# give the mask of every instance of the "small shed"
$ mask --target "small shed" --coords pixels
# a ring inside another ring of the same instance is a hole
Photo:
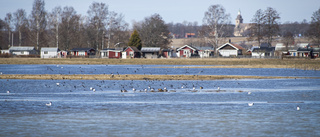
[[[106,49],[100,50],[100,54],[101,58],[114,58],[118,59],[121,58],[122,52],[121,54],[122,50],[118,49],[108,48],[110,49]]]
[[[9,52],[13,55],[36,55],[37,53],[37,52],[34,47],[24,46],[13,46],[9,48]]]
[[[195,48],[195,47],[187,45],[185,45],[181,47],[176,50],[177,52],[177,57],[181,57],[188,58],[192,56],[193,55],[197,55],[198,53],[198,49]]]
[[[71,51],[71,55],[76,56],[86,56],[95,55],[96,54],[96,50],[92,48],[73,48]]]
[[[162,57],[165,58],[169,58],[173,57],[173,49],[167,48],[169,49],[162,49]]]
[[[217,49],[219,54],[224,57],[235,56],[242,55],[242,51],[245,50],[244,48],[237,44],[231,43],[225,43],[225,44],[221,46],[218,48]]]
[[[128,46],[124,51],[126,52],[126,56],[129,58],[140,58],[141,56],[141,51],[135,47]]]
[[[55,47],[43,47],[42,49],[41,47],[40,57],[43,58],[57,58],[59,55],[59,50],[60,52],[59,48]]]
[[[198,46],[194,48],[198,49],[198,53],[200,58],[206,58],[213,57],[214,53],[214,48],[211,46]]]
[[[141,49],[142,55],[144,58],[158,58],[160,54],[160,47],[144,47]]]

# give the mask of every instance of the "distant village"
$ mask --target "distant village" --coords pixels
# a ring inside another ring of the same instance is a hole
[[[320,41],[318,34],[315,30],[320,28],[313,28],[318,21],[314,20],[309,23],[305,20],[300,23],[293,23],[281,24],[277,21],[280,17],[276,10],[270,7],[263,11],[261,9],[257,10],[255,19],[260,21],[264,21],[264,24],[252,23],[244,23],[240,10],[239,11],[234,24],[229,23],[229,17],[222,5],[211,5],[209,8],[217,9],[224,20],[215,20],[210,16],[212,10],[205,11],[204,24],[198,27],[197,22],[173,23],[165,23],[159,14],[155,14],[133,25],[133,30],[138,33],[134,42],[130,40],[133,36],[132,30],[128,30],[128,25],[123,19],[123,15],[115,13],[108,15],[108,4],[94,2],[89,7],[88,16],[77,15],[73,7],[55,7],[51,12],[47,12],[44,8],[44,0],[35,0],[33,6],[33,11],[29,20],[26,17],[26,12],[22,9],[18,9],[14,14],[8,13],[3,22],[0,18],[0,57],[4,58],[17,57],[50,58],[103,58],[114,59],[147,58],[151,59],[158,58],[218,58],[216,57],[235,58],[315,58],[319,57],[320,47]],[[269,18],[274,18],[273,22],[269,23]],[[129,42],[137,44],[131,46]],[[320,13],[320,9],[314,13]],[[256,18],[263,15],[264,18]],[[38,23],[42,23],[42,25],[35,25]],[[216,21],[216,25],[211,23]],[[102,10],[96,7],[102,7]]]
[[[45,47],[41,48],[40,52],[33,47],[23,46],[13,46],[6,50],[1,50],[1,57],[29,57],[52,58],[103,58],[116,59],[139,58],[150,58],[148,59],[157,58],[205,58],[222,57],[253,58],[281,58],[285,57],[290,58],[315,58],[319,57],[320,50],[319,45],[312,45],[308,43],[299,43],[285,47],[282,43],[278,43],[274,46],[267,43],[263,43],[259,46],[254,46],[249,49],[247,49],[237,44],[229,42],[218,47],[216,51],[219,56],[215,56],[215,49],[211,46],[204,47],[187,45],[182,45],[181,47],[174,49],[170,48],[164,49],[159,48],[161,47],[142,47],[140,50],[135,47],[117,48],[111,48],[103,49],[98,51],[92,48],[75,48],[68,51],[63,51],[58,48],[54,47]]]

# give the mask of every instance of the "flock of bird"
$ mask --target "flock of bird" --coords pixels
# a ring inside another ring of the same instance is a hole
[[[132,91],[133,93],[140,92],[146,92],[144,93],[151,92],[175,92],[177,91],[175,90],[179,88],[174,88],[173,90],[168,90],[165,86],[163,89],[161,88],[156,89],[149,86],[148,87],[141,90],[137,90],[137,89],[133,87],[133,82],[129,83],[129,86],[132,87]],[[181,89],[186,89],[182,91],[185,91],[198,92],[198,90],[196,90],[196,86],[194,84],[192,87],[192,91],[190,88],[188,91],[187,86],[187,84],[182,84]],[[122,89],[121,88],[120,92],[131,92],[125,89],[125,87],[128,85],[123,85],[125,84],[121,85],[120,85]],[[222,91],[219,86],[218,86],[216,90],[208,90],[204,92],[218,92]],[[63,83],[56,82],[56,86],[65,86],[65,82]],[[90,87],[89,90],[95,92],[96,92],[96,89],[92,87]],[[255,103],[252,102],[248,103],[248,106],[252,107],[254,104]],[[52,104],[52,102],[51,102],[44,104],[47,106],[51,106]],[[52,68],[48,67],[47,66],[47,70],[55,71]],[[139,72],[139,67],[132,72],[137,73],[138,70]],[[153,84],[158,80],[151,80],[151,83]],[[79,68],[81,73],[84,73],[80,66]],[[82,87],[85,88],[85,83],[82,82]],[[102,85],[96,85],[101,88],[99,89],[102,90]],[[300,108],[298,105],[296,108],[299,112]],[[200,91],[204,88],[201,86],[199,86]],[[164,85],[163,81],[159,86],[163,86]],[[188,68],[187,68],[185,73],[188,74]],[[114,75],[115,74],[111,73],[111,77],[114,77]],[[61,68],[58,64],[57,67],[59,67],[62,69],[64,68],[62,66]],[[50,86],[46,84],[45,85],[45,86],[50,88]],[[8,94],[12,93],[8,90],[7,93]],[[251,93],[251,92],[247,92],[249,96]],[[203,70],[198,73],[199,74],[204,71]],[[100,83],[104,83],[103,79]],[[173,85],[170,85],[171,88],[173,88]],[[77,87],[78,86],[74,86],[75,90]],[[117,75],[120,75],[118,74],[120,73],[116,72]],[[2,75],[2,72],[0,72],[0,75]],[[115,86],[116,84],[114,83],[113,85]],[[107,87],[110,88],[110,85]],[[105,85],[104,88],[107,88]],[[144,68],[143,65],[142,68]],[[69,91],[72,92],[72,90]],[[128,67],[127,70],[129,69]],[[69,73],[70,75],[70,70]],[[146,81],[148,81],[147,79]],[[168,73],[168,70],[167,71]]]

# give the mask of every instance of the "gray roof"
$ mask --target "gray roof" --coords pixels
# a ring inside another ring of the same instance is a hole
[[[70,51],[85,51],[94,50],[95,52],[95,49],[91,48],[74,48]]]
[[[213,50],[215,49],[211,46],[194,46],[196,49],[201,50]]]
[[[26,51],[35,50],[35,48],[34,47],[30,47],[24,46],[25,47],[18,46],[20,47],[12,46],[14,47],[10,47],[9,50],[12,51]]]
[[[299,48],[305,48],[309,46],[309,43],[298,43],[297,46]]]
[[[275,50],[275,47],[262,47],[258,48],[254,48],[252,52],[271,52]]]
[[[58,48],[54,47],[44,47],[40,49],[42,50],[40,51],[60,51]]]
[[[141,52],[159,52],[160,51],[160,47],[142,47]]]

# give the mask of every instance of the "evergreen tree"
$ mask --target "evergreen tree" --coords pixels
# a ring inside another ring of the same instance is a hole
[[[139,34],[137,30],[133,30],[135,31],[132,33],[130,38],[129,41],[128,45],[134,47],[135,47],[140,50],[141,50],[142,46],[141,40]]]

